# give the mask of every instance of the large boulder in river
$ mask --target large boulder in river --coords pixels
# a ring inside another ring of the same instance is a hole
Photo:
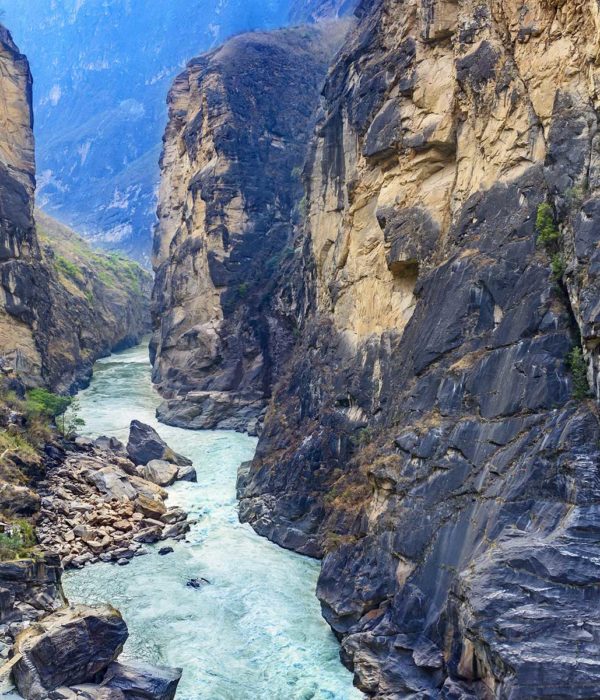
[[[27,700],[46,700],[51,692],[58,688],[92,682],[118,657],[128,636],[127,626],[118,611],[108,605],[96,608],[80,605],[61,610],[36,623],[18,635],[15,644],[15,655],[20,656],[13,669],[13,674],[18,691]]]
[[[173,700],[182,674],[182,669],[151,665],[146,663],[133,663],[125,665],[117,662],[111,664],[102,683],[102,687],[121,690],[129,700]]]
[[[129,440],[127,446],[127,452],[130,458],[138,465],[146,465],[153,460],[164,460],[180,466],[192,465],[192,461],[183,456],[178,454],[171,449],[151,426],[144,424],[137,420],[133,420],[130,425],[130,431]]]

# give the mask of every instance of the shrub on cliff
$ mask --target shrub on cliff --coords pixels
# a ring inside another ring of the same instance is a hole
[[[549,253],[556,253],[561,237],[560,232],[555,222],[553,210],[550,204],[544,202],[538,206],[536,221],[536,231],[538,236],[537,240],[538,244],[543,246]]]
[[[27,394],[27,407],[30,412],[46,415],[50,418],[56,418],[64,414],[72,403],[72,398],[69,396],[63,396],[57,395],[43,388],[31,389]]]
[[[32,550],[36,545],[36,540],[33,526],[27,520],[19,520],[5,525],[5,531],[0,534],[0,561],[6,561],[23,558],[31,556]]]
[[[587,375],[587,365],[582,351],[580,347],[574,347],[567,357],[567,362],[572,374],[573,392],[573,399],[582,400],[590,396],[590,390]]]

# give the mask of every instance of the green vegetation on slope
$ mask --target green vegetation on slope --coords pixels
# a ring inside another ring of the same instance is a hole
[[[104,253],[93,249],[85,240],[70,229],[38,210],[36,214],[37,232],[46,259],[50,267],[54,269],[61,284],[68,288],[69,292],[77,295],[91,306],[98,295],[121,291],[141,297],[151,284],[151,276],[135,262],[115,253]]]

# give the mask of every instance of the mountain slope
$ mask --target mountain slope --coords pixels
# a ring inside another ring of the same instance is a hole
[[[51,307],[52,333],[47,348],[48,359],[45,377],[55,391],[70,391],[86,382],[91,375],[94,362],[100,357],[107,356],[110,352],[136,345],[150,329],[150,296],[153,277],[136,263],[115,254],[106,254],[93,250],[85,240],[60,223],[38,210],[35,214],[37,232],[42,254],[42,262],[48,272]]]

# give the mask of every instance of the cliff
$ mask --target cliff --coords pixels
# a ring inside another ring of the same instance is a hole
[[[162,177],[154,253],[156,277],[153,298],[155,332],[152,344],[154,379],[166,400],[158,411],[162,421],[193,428],[234,428],[255,431],[281,364],[294,340],[294,324],[287,309],[274,298],[279,278],[293,254],[292,225],[303,205],[300,175],[313,122],[313,115],[329,62],[347,27],[344,23],[237,36],[219,49],[191,62],[175,82],[169,96],[169,119],[161,162]]]
[[[600,240],[598,101],[600,18],[597,2],[405,0],[363,0],[356,12],[361,20],[329,72],[307,171],[308,210],[295,274],[302,278],[309,305],[295,350],[270,404],[255,460],[240,472],[241,517],[276,543],[324,559],[318,590],[325,617],[342,640],[343,658],[368,696],[378,698],[593,698],[600,679],[597,552],[600,537],[598,468],[600,428],[597,405],[586,384],[598,390],[598,244]]]
[[[187,0],[111,0],[108,4],[94,0],[65,0],[57,3],[46,0],[3,0],[4,17],[20,47],[29,58],[36,83],[34,95],[38,168],[38,206],[93,241],[95,245],[133,257],[149,268],[159,174],[158,163],[165,120],[164,98],[172,81],[189,59],[218,45],[232,35],[254,28],[272,28],[286,24],[289,0],[203,0],[192,4]]]
[[[0,282],[1,286],[0,311],[0,345],[5,356],[21,370],[30,373],[41,373],[42,360],[34,336],[34,327],[37,320],[36,309],[40,301],[37,297],[36,284],[39,278],[36,262],[40,257],[33,221],[33,197],[35,185],[34,143],[32,130],[33,118],[31,107],[32,81],[27,60],[19,52],[7,30],[0,26],[0,64],[2,68],[0,75],[0,148]]]

